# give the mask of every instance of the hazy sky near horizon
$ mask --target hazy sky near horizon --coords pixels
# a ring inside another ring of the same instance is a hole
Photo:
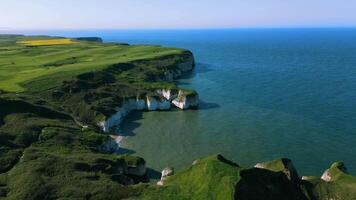
[[[0,30],[23,29],[143,29],[206,28],[273,27],[311,27],[356,26],[356,0],[0,0]]]

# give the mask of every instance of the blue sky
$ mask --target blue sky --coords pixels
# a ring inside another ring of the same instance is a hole
[[[356,26],[356,0],[0,0],[0,30],[25,29],[168,29],[183,28],[187,29],[198,28],[231,28],[266,27],[311,27]]]

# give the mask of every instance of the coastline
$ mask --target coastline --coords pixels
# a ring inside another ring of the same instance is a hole
[[[160,173],[146,167],[146,159],[126,154],[119,155],[102,148],[102,144],[109,142],[108,147],[118,146],[124,142],[125,137],[112,134],[111,130],[121,123],[132,110],[146,111],[167,110],[174,106],[184,110],[198,106],[199,96],[195,91],[180,88],[172,82],[182,74],[191,71],[195,65],[183,64],[190,59],[194,61],[192,53],[186,50],[175,51],[149,46],[130,47],[116,44],[82,43],[75,42],[73,46],[49,47],[57,53],[63,53],[63,48],[79,50],[76,58],[71,54],[64,58],[51,57],[43,59],[41,65],[34,63],[34,58],[46,56],[49,46],[22,46],[15,42],[0,52],[13,59],[19,59],[8,55],[9,49],[26,59],[36,67],[41,66],[38,70],[59,70],[85,61],[86,68],[90,52],[83,55],[88,48],[99,48],[98,57],[108,56],[100,47],[111,48],[111,58],[119,50],[136,50],[144,55],[151,54],[150,59],[140,57],[135,61],[111,60],[112,64],[94,71],[82,71],[74,77],[61,77],[59,85],[49,82],[59,77],[48,74],[40,79],[33,77],[28,85],[3,85],[5,89],[18,92],[0,92],[0,104],[2,108],[0,115],[0,133],[1,139],[0,164],[0,199],[9,197],[13,199],[59,199],[73,197],[80,199],[240,199],[263,199],[267,196],[273,199],[313,200],[326,199],[338,199],[342,200],[355,199],[356,178],[347,172],[345,164],[341,162],[335,162],[320,176],[305,176],[300,178],[290,159],[283,158],[268,162],[259,163],[250,168],[242,167],[218,154],[196,160],[175,174],[173,168],[167,167],[161,172],[161,180],[156,185],[148,182],[150,173],[154,173],[157,178]],[[199,134],[190,127],[184,131],[190,134]],[[171,120],[172,128],[178,128],[179,123]],[[165,51],[168,55],[163,56],[156,51]],[[181,154],[171,159],[179,159]],[[98,125],[99,121],[102,126],[100,131]],[[163,158],[156,155],[155,160]],[[49,43],[52,38],[45,38]],[[96,68],[98,63],[92,63]],[[2,66],[4,70],[10,69]]]
[[[147,111],[168,109],[177,104],[182,110],[198,106],[198,94],[194,91],[177,87],[172,81],[182,74],[191,71],[195,65],[193,54],[185,49],[167,48],[156,45],[133,45],[118,43],[103,43],[99,38],[69,38],[44,36],[0,35],[0,41],[3,45],[0,52],[2,64],[0,68],[7,79],[0,77],[0,136],[1,140],[0,163],[0,199],[4,196],[11,196],[15,199],[26,199],[33,194],[32,188],[38,191],[35,195],[48,195],[40,188],[51,185],[56,191],[65,190],[65,195],[73,196],[72,191],[84,191],[79,196],[97,189],[99,194],[109,195],[114,193],[122,197],[129,197],[135,189],[129,185],[148,182],[146,162],[142,157],[112,153],[113,147],[123,142],[124,136],[110,134],[109,129],[119,124],[130,111],[135,110]],[[46,179],[51,177],[43,183],[38,177],[39,173]],[[105,130],[97,126],[101,121]],[[64,187],[71,187],[70,192]],[[27,73],[33,70],[37,73]],[[22,179],[26,173],[26,179]]]
[[[107,116],[107,120],[98,122],[97,125],[102,131],[106,133],[110,133],[110,138],[111,138],[115,141],[117,145],[117,149],[115,151],[119,150],[123,141],[126,138],[115,131],[121,125],[128,114],[132,111],[140,111],[144,112],[159,111],[169,111],[174,107],[181,110],[194,109],[198,108],[199,104],[199,95],[196,91],[189,89],[184,89],[176,87],[174,88],[162,88],[154,90],[156,96],[148,95],[143,98],[138,97],[125,100],[122,106],[116,108],[117,111],[118,112],[108,117]],[[189,57],[189,61],[185,61],[181,63],[178,63],[167,72],[165,72],[165,76],[164,80],[172,83],[183,75],[190,73],[194,70],[195,64],[194,57],[192,53],[190,59]],[[115,147],[111,147],[110,149],[115,149]],[[117,133],[113,135],[111,135],[112,133]],[[110,140],[108,143],[111,144]]]

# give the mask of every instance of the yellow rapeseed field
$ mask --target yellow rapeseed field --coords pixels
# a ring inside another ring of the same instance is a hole
[[[79,42],[73,41],[72,39],[66,38],[62,38],[64,39],[53,39],[35,40],[30,40],[18,41],[17,43],[22,45],[29,46],[45,46],[56,45],[60,45],[75,44]]]

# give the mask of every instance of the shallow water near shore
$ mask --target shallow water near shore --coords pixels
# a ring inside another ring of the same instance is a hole
[[[146,158],[149,167],[159,171],[168,165],[179,169],[190,164],[197,158],[214,153],[220,153],[243,166],[252,166],[258,162],[284,157],[291,158],[301,175],[320,175],[334,161],[343,160],[351,173],[356,175],[356,29],[252,29],[250,30],[202,30],[160,31],[87,31],[72,33],[68,32],[56,33],[57,35],[74,36],[101,36],[105,41],[126,42],[136,44],[155,44],[190,49],[195,55],[197,66],[193,73],[178,80],[180,86],[197,90],[201,99],[200,109],[186,111],[174,110],[167,112],[135,112],[129,115],[119,133],[127,136],[122,144],[126,152]]]

